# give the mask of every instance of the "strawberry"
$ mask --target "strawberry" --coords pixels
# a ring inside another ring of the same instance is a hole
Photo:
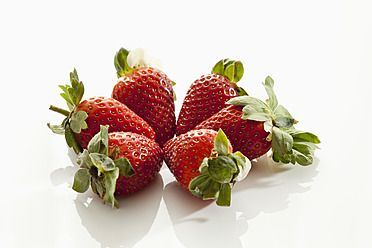
[[[78,163],[82,167],[76,172],[72,189],[80,193],[86,192],[90,184],[94,193],[104,200],[102,202],[109,202],[112,206],[120,207],[115,197],[134,193],[146,186],[158,173],[163,163],[163,151],[155,141],[137,133],[127,132],[116,132],[108,133],[109,129],[108,125],[104,126],[101,125],[100,130],[91,140],[88,146],[78,158]]]
[[[200,123],[213,115],[226,106],[225,102],[230,99],[239,95],[246,95],[246,92],[235,84],[242,78],[244,71],[243,64],[239,61],[226,59],[218,62],[212,69],[212,74],[204,75],[192,83],[187,92],[182,105],[178,118],[176,128],[176,134],[177,136],[190,130]]]
[[[110,132],[119,131],[128,131],[141,134],[155,140],[155,134],[152,128],[147,123],[124,104],[112,98],[100,97],[94,97],[81,101],[84,93],[84,85],[79,79],[76,70],[70,73],[71,86],[67,85],[59,87],[64,91],[61,95],[66,101],[70,111],[65,110],[54,106],[50,106],[50,110],[60,113],[66,116],[61,125],[53,125],[47,124],[52,131],[58,134],[64,134],[68,145],[73,148],[77,154],[87,147],[88,143],[95,134],[99,132],[101,125],[109,125]]]
[[[270,133],[265,131],[263,122],[259,122],[252,120],[245,120],[241,118],[243,114],[241,106],[230,105],[230,106],[224,108],[208,119],[196,126],[195,129],[203,129],[207,128],[215,130],[221,129],[225,132],[232,144],[235,150],[240,151],[251,160],[261,156],[271,149],[271,142],[266,139]]]
[[[164,147],[164,156],[166,164],[180,185],[195,196],[205,199],[217,199],[216,203],[220,206],[230,206],[231,189],[235,182],[243,179],[247,174],[250,168],[250,162],[240,152],[232,153],[232,146],[222,130],[217,131],[206,129],[192,130],[186,133],[176,137],[166,143]]]
[[[147,122],[151,125],[156,134],[156,142],[162,147],[170,139],[174,136],[176,119],[175,114],[175,107],[174,103],[175,97],[172,82],[164,72],[154,67],[149,66],[150,62],[146,60],[147,56],[142,49],[136,49],[130,52],[122,48],[116,53],[115,60],[115,65],[119,79],[112,92],[112,97],[125,104]]]
[[[304,165],[310,165],[313,161],[314,150],[319,148],[315,145],[321,143],[317,136],[311,133],[295,129],[293,125],[297,123],[285,107],[279,104],[276,96],[273,90],[274,82],[271,77],[266,77],[264,85],[269,98],[266,103],[256,98],[249,96],[241,96],[231,99],[227,102],[228,106],[195,127],[195,129],[203,129],[207,128],[215,130],[221,129],[225,132],[231,143],[234,149],[240,151],[251,160],[260,157],[272,149],[273,154],[272,158],[276,162],[290,163]]]

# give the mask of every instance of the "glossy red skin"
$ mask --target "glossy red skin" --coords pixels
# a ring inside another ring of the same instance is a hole
[[[190,130],[203,121],[207,119],[225,107],[226,107],[225,102],[234,97],[239,96],[232,83],[224,76],[213,74],[208,75],[205,75],[193,82],[187,92],[177,121],[176,132],[177,136]]]
[[[224,108],[214,115],[196,126],[195,129],[212,129],[217,131],[221,128],[227,136],[233,147],[234,151],[239,151],[251,160],[260,157],[269,151],[271,147],[271,141],[267,141],[266,139],[269,133],[264,130],[264,123],[250,120],[244,120],[241,118],[243,114],[242,110],[242,106],[237,106],[231,105],[225,108]]]
[[[156,134],[156,142],[162,147],[170,139],[174,137],[175,131],[176,119],[175,114],[174,95],[172,83],[165,73],[158,69],[150,67],[145,67],[143,68],[139,68],[130,73],[125,75],[119,79],[117,84],[113,87],[112,97],[125,104],[147,122],[148,122],[155,132]]]
[[[109,132],[128,131],[141,134],[151,139],[155,140],[155,133],[149,124],[131,110],[127,106],[112,98],[100,97],[93,97],[83,101],[77,105],[75,111],[84,111],[88,114],[88,118],[85,120],[88,127],[87,129],[82,129],[79,134],[74,133],[74,137],[83,149],[86,149],[89,142],[94,135],[100,131],[100,125],[109,125]]]
[[[198,130],[192,130],[186,133],[176,137],[166,143],[164,147],[164,158],[168,167],[180,185],[185,189],[189,191],[188,187],[191,180],[201,174],[199,168],[202,162],[205,157],[210,157],[212,149],[214,148],[214,140],[217,134],[216,131],[208,129],[202,129]],[[230,145],[230,152],[232,152],[232,148]]]
[[[113,133],[109,133],[109,152],[113,150],[117,146],[119,149],[119,155],[114,159],[119,159],[124,157],[129,160],[135,172],[135,174],[127,178],[119,174],[116,184],[115,196],[128,195],[133,193],[145,187],[150,182],[151,182],[158,173],[163,163],[163,151],[155,141],[137,133],[125,132],[115,132]]]

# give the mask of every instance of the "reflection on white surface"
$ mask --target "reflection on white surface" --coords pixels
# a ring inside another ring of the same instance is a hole
[[[73,179],[76,172],[79,168],[80,167],[77,163],[77,156],[72,149],[69,149],[66,145],[66,148],[68,152],[68,154],[67,154],[71,161],[71,165],[66,167],[62,167],[55,170],[51,172],[50,177],[53,186],[57,186],[66,183],[71,188],[73,183]]]
[[[115,247],[144,248],[152,247],[177,248],[219,247],[221,241],[229,248],[242,247],[257,248],[372,247],[372,188],[370,158],[372,131],[364,125],[372,122],[370,83],[372,79],[372,1],[365,0],[345,1],[292,1],[240,1],[219,3],[215,1],[180,2],[168,1],[162,9],[158,1],[147,1],[139,19],[137,11],[130,11],[144,6],[140,1],[108,1],[87,6],[84,1],[40,2],[44,8],[39,8],[35,1],[3,1],[0,18],[3,22],[1,54],[2,81],[7,88],[2,95],[2,152],[2,207],[0,213],[0,247],[25,248],[80,248]],[[322,142],[313,165],[307,167],[295,166],[277,166],[263,158],[254,163],[252,170],[245,180],[234,186],[231,208],[218,208],[214,202],[204,202],[194,198],[180,188],[167,168],[163,168],[158,179],[138,194],[120,200],[121,208],[113,211],[109,205],[102,205],[99,199],[89,191],[80,196],[70,188],[77,167],[69,158],[64,138],[51,133],[45,123],[60,124],[64,117],[47,110],[50,104],[67,108],[57,84],[69,84],[68,74],[75,66],[86,87],[84,99],[95,95],[110,96],[117,79],[112,59],[120,46],[129,49],[144,47],[163,61],[165,73],[177,83],[174,89],[178,98],[175,107],[178,114],[189,85],[202,75],[207,73],[218,60],[228,57],[243,61],[245,73],[238,85],[245,88],[250,95],[265,99],[266,93],[260,82],[268,75],[275,79],[278,98],[300,122],[301,127],[318,135]],[[123,19],[136,21],[136,25],[123,25]],[[125,16],[116,13],[125,8]]]
[[[273,213],[285,210],[289,206],[290,194],[303,193],[311,189],[312,182],[318,173],[317,168],[319,161],[315,156],[314,163],[310,166],[304,167],[297,165],[289,165],[275,164],[268,156],[264,156],[252,162],[252,169],[246,178],[234,186],[232,194],[232,203],[230,207],[218,207],[213,200],[205,201],[195,197],[182,188],[173,178],[169,177],[170,173],[165,164],[155,179],[148,186],[132,195],[119,198],[120,209],[112,209],[110,204],[103,205],[101,200],[90,190],[83,194],[78,194],[74,202],[77,212],[82,224],[90,235],[94,239],[103,247],[132,247],[147,235],[158,213],[161,201],[163,199],[176,236],[180,243],[186,248],[209,247],[226,247],[226,243],[233,247],[244,247],[240,238],[249,231],[249,222],[261,213]],[[76,155],[69,149],[69,156],[73,165],[54,170],[50,176],[53,185],[57,186],[66,183],[71,191],[73,176],[78,168],[76,161]]]
[[[174,228],[176,236],[185,247],[242,247],[239,237],[242,233],[246,231],[246,223],[242,222],[236,218],[236,214],[234,210],[230,208],[223,208],[216,206],[214,201],[205,201],[198,199],[187,192],[176,182],[168,183],[164,190],[164,200]]]
[[[247,178],[241,182],[236,184],[233,190],[232,200],[232,204],[229,208],[217,207],[214,201],[203,201],[191,195],[182,188],[175,182],[168,183],[165,187],[163,197],[177,237],[182,244],[186,247],[226,247],[227,243],[231,247],[244,247],[239,238],[247,232],[249,228],[249,221],[261,213],[272,213],[284,210],[288,207],[289,197],[292,194],[305,192],[311,189],[311,185],[304,186],[302,185],[311,182],[318,173],[316,170],[318,163],[317,159],[312,166],[306,167],[275,164],[266,157],[262,157],[257,162],[253,162],[251,171]]]
[[[81,219],[81,223],[87,230],[92,237],[101,244],[101,247],[132,247],[148,233],[153,223],[158,211],[162,195],[163,181],[160,175],[157,175],[153,181],[143,189],[130,196],[125,196],[118,199],[120,209],[114,209],[108,204],[102,205],[102,201],[92,192],[91,195],[83,194],[78,194],[75,203],[76,210]]]
[[[233,203],[232,207],[238,212],[242,212],[244,217],[248,220],[251,219],[261,213],[274,213],[288,208],[290,194],[303,193],[311,189],[311,183],[318,173],[317,168],[319,162],[316,156],[312,165],[306,167],[291,164],[287,165],[278,164],[274,162],[269,158],[265,156],[252,163],[252,168],[250,173],[246,179],[235,186],[233,194]]]
[[[74,202],[78,214],[81,219],[81,223],[89,233],[91,237],[101,244],[101,247],[132,247],[148,233],[157,214],[162,197],[163,187],[163,180],[159,173],[145,188],[131,195],[117,198],[121,208],[117,209],[108,204],[103,205],[102,200],[89,189],[86,193],[78,194]],[[57,186],[63,184],[67,184],[68,190],[71,190],[74,175],[80,166],[76,162],[77,157],[72,149],[68,149],[68,155],[73,165],[57,169],[51,172],[50,178],[53,186]]]

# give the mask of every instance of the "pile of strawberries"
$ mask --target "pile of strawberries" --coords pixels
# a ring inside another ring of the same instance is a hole
[[[201,77],[191,84],[184,99],[178,118],[175,113],[175,94],[173,90],[175,83],[160,69],[152,65],[154,60],[143,49],[127,50],[122,48],[115,54],[115,66],[119,80],[113,88],[111,97],[97,96],[83,100],[84,86],[75,70],[69,74],[71,85],[59,85],[62,90],[61,96],[67,101],[68,111],[51,105],[50,110],[63,114],[65,118],[61,125],[48,125],[53,132],[64,135],[67,143],[79,156],[77,161],[80,166],[74,177],[73,190],[83,193],[89,188],[106,202],[118,208],[117,196],[132,194],[146,186],[158,173],[164,161],[181,186],[194,195],[203,199],[215,199],[218,206],[230,206],[231,190],[235,183],[245,178],[251,167],[250,161],[272,151],[272,159],[276,162],[309,165],[313,162],[314,151],[320,142],[317,136],[308,132],[297,130],[294,126],[297,122],[283,106],[279,104],[273,89],[274,81],[268,76],[263,84],[269,97],[263,101],[248,95],[246,91],[236,85],[243,75],[244,70],[241,62],[227,59],[219,61],[213,68],[212,73]]]

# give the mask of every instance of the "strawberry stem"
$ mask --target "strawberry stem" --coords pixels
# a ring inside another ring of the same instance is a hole
[[[70,112],[61,108],[51,105],[50,104],[49,110],[51,110],[55,112],[59,113],[66,116],[67,117],[69,117],[70,113]]]

